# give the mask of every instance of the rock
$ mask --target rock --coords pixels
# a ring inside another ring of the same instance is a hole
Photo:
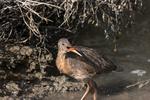
[[[30,56],[32,53],[33,52],[32,48],[31,48],[28,46],[23,46],[20,51],[21,56],[22,55],[25,55]]]
[[[6,84],[6,88],[9,92],[15,96],[17,96],[20,90],[21,90],[18,85],[19,84],[17,84],[13,82],[10,82]]]
[[[17,53],[16,54],[19,52],[20,48],[19,46],[13,46],[9,48],[9,51],[13,53]]]

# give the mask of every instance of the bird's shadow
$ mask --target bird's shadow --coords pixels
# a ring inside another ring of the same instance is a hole
[[[118,80],[120,81],[115,81],[108,83],[107,84],[98,86],[98,94],[103,95],[113,95],[118,94],[127,90],[126,87],[127,86],[131,84],[133,82],[131,82],[127,80]]]

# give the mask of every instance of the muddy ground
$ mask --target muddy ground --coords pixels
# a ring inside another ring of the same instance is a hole
[[[99,100],[149,100],[149,96],[150,86],[149,81],[147,81],[144,86],[144,82],[132,87],[126,88],[130,85],[150,78],[150,44],[149,46],[150,40],[150,11],[145,9],[144,15],[139,15],[134,26],[124,35],[120,38],[117,44],[118,51],[113,53],[113,44],[107,40],[106,41],[103,35],[99,34],[100,30],[97,28],[88,28],[88,30],[83,30],[83,34],[77,40],[77,44],[84,45],[91,47],[103,52],[111,59],[112,59],[115,64],[120,67],[123,68],[123,72],[113,72],[109,74],[102,75],[96,79],[95,79],[98,85],[99,95]],[[18,79],[18,76],[21,76],[22,74],[17,74],[12,76],[10,72],[6,79],[5,77],[1,77],[0,84],[0,100],[56,100],[79,100],[84,92],[85,86],[83,83],[76,82],[76,81],[65,76],[44,76],[41,80],[35,77],[28,79],[24,74],[21,79]],[[91,96],[89,96],[87,100],[91,100]],[[147,5],[150,5],[149,1],[147,1]],[[3,74],[3,70],[0,73]],[[88,33],[93,33],[91,35]]]

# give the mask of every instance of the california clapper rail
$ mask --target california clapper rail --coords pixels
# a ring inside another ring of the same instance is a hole
[[[87,88],[84,94],[81,99],[81,100],[85,100],[85,99],[91,90],[93,91],[93,100],[97,100],[97,86],[93,79],[94,76],[96,76],[96,74],[100,74],[112,71],[116,69],[116,66],[108,59],[102,55],[99,55],[94,49],[86,47],[78,46],[72,46],[70,42],[65,38],[61,38],[58,42],[58,52],[56,62],[56,64],[60,72],[72,77],[76,79],[77,80],[86,82],[87,86]]]

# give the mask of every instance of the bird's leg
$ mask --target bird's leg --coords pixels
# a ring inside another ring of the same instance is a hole
[[[87,87],[85,92],[81,99],[81,100],[85,100],[85,99],[89,92],[91,88],[89,84],[90,83],[87,83]]]
[[[89,83],[90,87],[92,87],[94,93],[93,94],[93,100],[97,100],[97,95],[98,97],[97,93],[98,95],[97,91],[98,93],[97,88],[97,84],[92,80],[90,80]]]

